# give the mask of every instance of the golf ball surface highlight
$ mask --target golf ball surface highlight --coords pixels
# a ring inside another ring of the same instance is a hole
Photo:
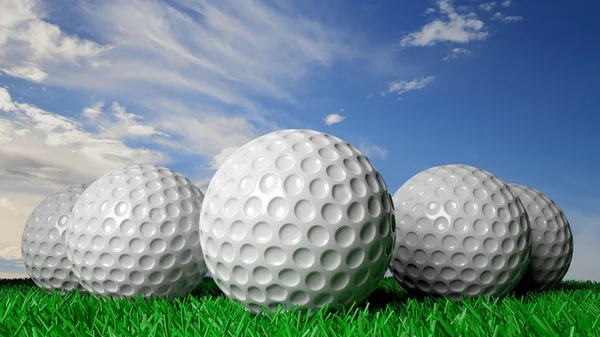
[[[527,211],[531,225],[532,241],[531,261],[523,277],[517,286],[521,290],[543,291],[556,285],[563,279],[569,268],[573,254],[573,238],[569,222],[559,207],[547,196],[533,188],[517,184],[509,184],[510,187],[520,199]]]
[[[392,274],[404,288],[414,293],[458,299],[461,295],[470,296],[488,295],[501,296],[511,291],[523,275],[528,264],[531,246],[531,233],[526,211],[514,192],[502,181],[487,171],[467,165],[445,165],[431,168],[419,173],[406,182],[393,197],[397,223],[396,234],[397,238],[391,268]]]
[[[60,190],[44,199],[32,212],[27,221],[22,236],[22,257],[27,272],[33,281],[40,287],[50,292],[57,290],[63,293],[76,289],[83,290],[71,268],[71,263],[67,256],[65,234],[73,206],[87,187],[87,185],[74,185]]]
[[[67,230],[67,250],[73,264],[73,271],[87,291],[97,296],[117,297],[150,296],[171,299],[184,296],[193,290],[205,275],[206,269],[199,240],[199,218],[203,195],[187,178],[167,168],[151,165],[134,165],[105,174],[89,186],[74,206],[72,217]]]
[[[231,298],[240,302],[251,312],[258,313],[263,306],[273,313],[279,304],[285,308],[317,309],[328,303],[331,309],[365,300],[377,286],[388,268],[395,239],[392,201],[384,180],[368,159],[354,147],[334,136],[316,131],[291,129],[271,133],[250,141],[231,155],[215,174],[207,190],[200,221],[202,246],[207,267],[221,290]]]

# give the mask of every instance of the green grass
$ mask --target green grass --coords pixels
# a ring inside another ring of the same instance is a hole
[[[493,336],[600,336],[600,283],[567,281],[549,291],[529,294],[518,298],[512,295],[503,299],[483,298],[469,298],[460,303],[443,299],[437,300],[408,298],[396,281],[392,278],[383,280],[380,286],[363,305],[333,313],[322,310],[309,317],[296,312],[253,315],[245,311],[241,305],[227,299],[210,279],[204,280],[191,295],[173,302],[162,300],[147,301],[141,298],[130,300],[101,301],[91,296],[72,293],[63,297],[58,294],[49,294],[38,288],[29,280],[0,280],[0,336],[94,336],[111,337],[142,336],[146,337],[163,336],[254,336],[259,337],[300,336]]]

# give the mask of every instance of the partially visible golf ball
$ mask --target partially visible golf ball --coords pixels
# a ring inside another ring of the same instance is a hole
[[[234,152],[215,174],[208,188],[202,210],[201,223],[201,239],[207,266],[221,290],[231,298],[240,301],[250,312],[258,313],[264,306],[271,313],[280,305],[285,309],[296,307],[315,310],[329,303],[329,309],[336,309],[348,304],[365,300],[379,284],[389,264],[394,243],[394,228],[393,205],[384,180],[368,159],[353,146],[331,135],[315,131],[290,129],[271,133],[253,140]]]
[[[412,177],[393,196],[397,223],[396,242],[391,268],[394,277],[409,291],[433,296],[444,296],[457,299],[462,295],[467,296],[492,295],[501,297],[513,289],[524,273],[529,261],[531,238],[530,226],[525,209],[512,190],[503,182],[487,171],[467,165],[445,165],[428,169]]]
[[[88,185],[74,185],[60,190],[44,199],[32,212],[26,223],[22,237],[22,257],[27,272],[33,281],[40,287],[50,292],[57,290],[64,293],[74,289],[83,290],[71,268],[71,263],[67,256],[66,249],[65,233],[73,206]]]
[[[520,199],[527,211],[531,225],[532,241],[531,261],[523,277],[516,287],[520,290],[527,290],[540,291],[548,289],[556,285],[563,279],[569,268],[573,253],[573,239],[569,222],[559,207],[544,194],[533,188],[517,184],[509,184],[510,187]]]
[[[73,263],[73,270],[83,287],[96,296],[120,297],[147,296],[174,298],[184,296],[195,288],[206,273],[206,269],[199,240],[199,218],[203,195],[187,178],[167,168],[150,165],[135,165],[108,173],[92,183],[74,206],[72,217],[67,230],[67,251]]]

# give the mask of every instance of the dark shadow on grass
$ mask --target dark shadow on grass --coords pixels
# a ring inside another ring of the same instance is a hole
[[[368,306],[368,310],[372,313],[376,311],[384,310],[389,306],[394,307],[402,305],[411,300],[418,299],[418,294],[411,293],[402,288],[398,282],[393,278],[384,278],[379,285],[364,302],[355,306],[355,308],[363,310]]]
[[[527,288],[521,287],[514,289],[507,295],[525,303],[537,301],[540,296],[547,294],[551,294],[557,292],[565,293],[577,291],[592,291],[590,290],[600,291],[600,283],[591,281],[574,281],[570,280],[561,282],[555,286],[545,290],[540,291],[532,290]]]
[[[197,287],[191,292],[190,296],[199,299],[208,297],[209,298],[214,298],[226,296],[219,288],[214,280],[210,277],[205,277]]]
[[[35,287],[36,285],[31,278],[16,278],[12,279],[0,279],[0,287],[7,286],[30,286]]]

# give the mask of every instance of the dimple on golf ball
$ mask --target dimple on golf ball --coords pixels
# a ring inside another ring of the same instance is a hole
[[[569,268],[573,254],[573,240],[570,225],[562,210],[549,198],[544,194],[533,188],[517,184],[509,184],[510,187],[520,199],[527,211],[531,225],[532,241],[531,260],[527,269],[517,288],[523,290],[543,291],[556,285],[563,279]]]
[[[271,313],[280,305],[284,308],[318,309],[328,303],[330,309],[365,300],[379,284],[389,264],[395,238],[394,233],[393,205],[384,180],[368,159],[354,147],[334,136],[316,131],[291,129],[270,133],[247,143],[230,156],[215,174],[207,190],[201,217],[201,240],[207,266],[220,289],[231,298],[240,301],[250,312],[258,313],[264,306]]]
[[[402,286],[417,293],[458,299],[462,295],[468,296],[489,295],[501,296],[511,291],[523,275],[529,261],[531,238],[530,226],[525,209],[512,190],[502,181],[487,171],[467,165],[445,165],[427,169],[408,180],[393,196],[397,225],[396,234],[397,238],[391,266],[392,273]]]
[[[194,289],[206,274],[206,269],[199,240],[199,218],[203,195],[187,178],[167,168],[151,165],[135,165],[108,173],[91,184],[74,206],[72,217],[67,230],[67,251],[73,263],[73,270],[82,285],[89,292],[97,296],[117,297],[150,296],[171,299],[184,296]]]
[[[83,290],[71,268],[71,263],[67,256],[66,249],[65,233],[73,206],[88,185],[74,185],[60,190],[44,199],[32,212],[27,221],[22,236],[22,257],[27,272],[33,281],[40,287],[50,292],[56,290],[64,293],[74,289]]]

